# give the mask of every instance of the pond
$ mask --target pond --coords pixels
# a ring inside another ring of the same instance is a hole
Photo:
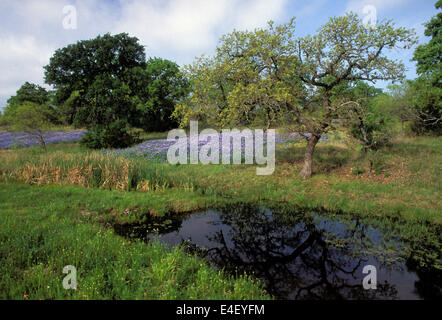
[[[114,225],[115,232],[126,237],[143,239],[149,241],[156,238],[170,245],[184,244],[188,249],[192,249],[214,266],[233,274],[250,274],[262,280],[267,291],[277,299],[422,299],[441,298],[441,270],[429,268],[418,268],[410,261],[406,261],[399,255],[404,245],[399,239],[388,239],[380,230],[364,224],[362,220],[339,220],[318,214],[305,214],[301,212],[273,211],[268,208],[239,204],[218,209],[182,216],[149,217],[148,221],[141,225]],[[367,274],[362,273],[365,265],[371,265],[376,268],[377,288],[366,290],[362,284]]]

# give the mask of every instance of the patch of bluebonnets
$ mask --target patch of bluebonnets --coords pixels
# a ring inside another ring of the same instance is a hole
[[[149,140],[134,146],[128,148],[120,149],[102,150],[102,153],[111,155],[120,156],[133,159],[148,160],[154,162],[162,163],[167,162],[167,153],[170,146],[176,143],[175,141],[169,141],[166,139],[160,139],[156,140]],[[40,144],[37,138],[23,132],[0,132],[0,149],[5,149],[27,147]],[[73,142],[81,140],[86,130],[75,130],[67,132],[49,132],[44,134],[46,144],[64,142]],[[310,134],[286,133],[278,133],[276,137],[275,143],[285,147],[290,147],[291,143],[306,137],[310,137]],[[198,151],[204,145],[215,143],[216,140],[212,141],[209,137],[200,134],[198,138],[196,135],[190,135],[186,141],[188,154],[191,147],[191,141],[198,145]],[[223,149],[222,134],[218,133],[218,146],[220,155],[224,152],[232,152],[233,144],[231,144],[229,149]],[[241,139],[241,150],[245,151],[245,141]],[[264,133],[264,146],[266,143],[267,135]],[[323,141],[329,141],[325,136],[320,139]]]
[[[0,132],[0,149],[6,149],[26,147],[32,146],[39,145],[39,141],[37,137],[24,132]],[[43,134],[46,144],[65,142],[72,142],[79,141],[85,132],[85,130],[73,130],[75,131],[63,132],[48,132]]]
[[[159,139],[157,140],[149,140],[132,147],[123,149],[103,150],[101,151],[105,154],[113,154],[117,156],[123,156],[127,158],[148,160],[154,162],[162,163],[167,162],[167,154],[169,147],[176,143],[176,141],[169,141],[166,139]],[[276,134],[275,143],[288,148],[291,144],[305,137],[310,137],[310,134],[286,133]],[[187,154],[190,155],[191,141],[197,145],[199,151],[203,145],[209,145],[216,142],[205,135],[200,134],[198,137],[195,135],[191,135],[187,137],[186,142]],[[217,146],[219,150],[219,156],[224,152],[232,155],[233,144],[230,144],[230,149],[223,149],[222,134],[218,133],[218,138],[219,140]],[[241,151],[244,152],[246,146],[244,138],[241,141]],[[328,138],[324,136],[320,139],[323,141],[328,141]],[[264,144],[265,146],[267,137],[264,133]]]

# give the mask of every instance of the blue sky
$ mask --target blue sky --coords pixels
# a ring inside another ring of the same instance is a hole
[[[397,25],[415,29],[421,43],[427,42],[428,38],[424,37],[424,23],[436,14],[435,0],[241,0],[102,0],[0,0],[0,109],[6,104],[6,100],[26,81],[43,85],[43,68],[55,50],[80,40],[93,38],[100,34],[126,32],[137,37],[146,48],[146,56],[158,56],[175,61],[180,65],[191,63],[196,56],[213,54],[218,39],[224,34],[235,29],[251,29],[264,26],[269,19],[279,23],[287,22],[294,15],[297,19],[297,34],[301,36],[313,33],[332,16],[342,15],[349,11],[353,11],[364,17],[364,7],[370,5],[376,8],[377,19],[393,19]],[[394,57],[403,61],[408,68],[407,78],[415,78],[415,63],[410,61],[414,49],[408,51],[392,53]],[[69,14],[62,10],[66,5],[72,5],[76,9],[77,29],[64,29],[63,22]],[[385,87],[386,83],[379,83],[378,86]]]

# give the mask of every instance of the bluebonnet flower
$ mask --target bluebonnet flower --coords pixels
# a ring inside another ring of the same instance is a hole
[[[9,149],[15,147],[28,147],[30,146],[39,145],[39,141],[36,137],[23,132],[0,132],[0,149]],[[44,139],[47,144],[53,143],[64,142],[72,142],[79,141],[85,132],[85,130],[73,130],[75,131],[63,132],[48,132],[44,134]]]

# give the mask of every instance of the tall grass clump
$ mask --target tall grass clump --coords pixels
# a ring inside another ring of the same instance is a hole
[[[29,155],[10,153],[2,154],[3,163],[0,169],[0,174],[3,180],[17,181],[39,185],[51,184],[70,185],[77,185],[89,188],[101,188],[109,190],[140,191],[155,191],[175,187],[186,188],[191,184],[183,178],[173,177],[173,166],[143,159],[129,159],[111,154],[103,154],[99,152],[73,153],[54,152]]]

